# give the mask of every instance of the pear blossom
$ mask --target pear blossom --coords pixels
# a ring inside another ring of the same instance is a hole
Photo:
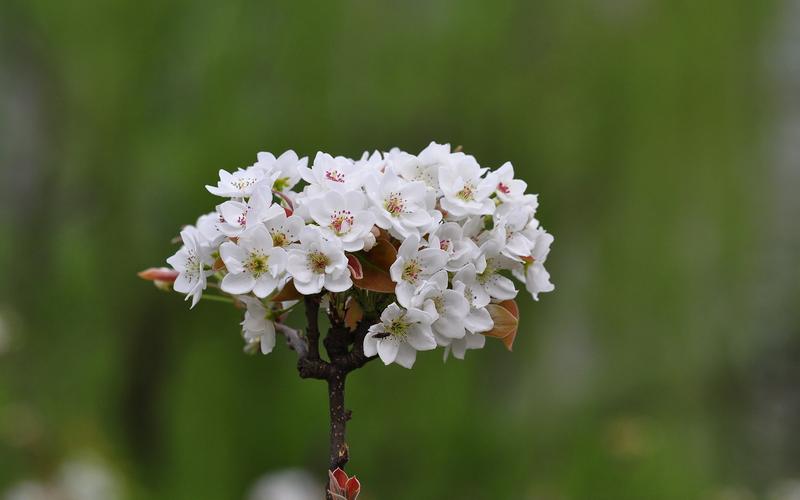
[[[451,352],[455,358],[463,360],[467,350],[481,349],[485,346],[486,336],[476,333],[467,332],[463,338],[454,339],[446,346],[444,355],[445,359]]]
[[[366,197],[361,191],[355,191],[343,194],[334,191],[330,191],[308,201],[308,211],[311,217],[330,238],[336,237],[340,240],[345,251],[353,252],[363,249],[374,224],[374,215],[366,209],[367,201]]]
[[[409,303],[401,303],[404,307],[420,309],[437,318],[431,325],[432,330],[439,345],[448,345],[454,339],[462,338],[466,334],[464,321],[470,310],[470,306],[463,292],[448,289],[448,273],[444,270],[440,270],[431,276],[417,291],[411,298]]]
[[[359,322],[394,299],[394,304],[382,310],[380,322],[372,326],[364,339],[364,352],[410,368],[418,351],[443,347],[446,356],[464,357],[466,351],[483,347],[486,336],[497,337],[489,305],[513,300],[518,294],[514,278],[535,298],[554,289],[545,265],[553,237],[542,228],[537,218],[538,196],[526,192],[527,183],[517,177],[510,161],[493,171],[480,165],[476,157],[451,149],[450,145],[432,142],[416,155],[394,148],[388,151],[366,151],[356,160],[319,151],[311,161],[290,150],[278,156],[260,151],[254,165],[231,172],[221,170],[216,185],[206,187],[211,193],[227,199],[182,232],[183,247],[168,260],[173,270],[149,270],[139,275],[163,287],[187,294],[194,306],[205,291],[208,280],[214,280],[217,298],[231,297],[248,307],[241,327],[248,345],[268,353],[274,346],[275,326],[265,299],[285,290],[284,298],[319,294],[319,304],[333,319]]]
[[[223,197],[236,198],[244,198],[252,195],[256,186],[263,182],[270,186],[274,183],[278,173],[274,172],[268,172],[264,169],[257,166],[252,166],[245,169],[240,169],[232,173],[222,170],[219,171],[219,180],[216,186],[207,185],[206,189],[212,194]]]
[[[491,301],[491,297],[482,284],[478,280],[478,273],[474,264],[470,263],[460,270],[453,276],[452,280],[455,288],[460,282],[463,292],[471,307],[479,309],[485,308]]]
[[[486,332],[491,330],[494,325],[491,316],[485,307],[488,303],[482,303],[477,299],[472,287],[469,286],[462,281],[458,281],[454,278],[452,286],[453,290],[462,295],[463,295],[468,304],[469,308],[468,312],[463,316],[464,325],[468,335]]]
[[[269,318],[269,311],[262,301],[251,296],[245,295],[240,295],[235,298],[246,305],[246,309],[244,319],[241,323],[243,336],[248,345],[258,343],[262,354],[268,354],[273,350],[276,343],[276,334],[274,322]]]
[[[269,218],[263,223],[269,232],[272,238],[273,246],[287,249],[299,242],[300,234],[305,230],[305,224],[302,218],[296,215],[287,216],[285,212],[283,210]]]
[[[271,235],[263,225],[247,229],[241,233],[236,243],[230,241],[223,243],[220,247],[220,255],[228,271],[221,283],[220,287],[225,292],[238,295],[247,293],[252,291],[256,297],[263,298],[269,295],[282,284],[286,265],[286,252],[282,248],[273,246]]]
[[[223,234],[219,227],[221,223],[219,212],[212,212],[200,216],[197,220],[195,226],[198,230],[200,237],[198,241],[200,245],[205,247],[210,251],[216,250],[225,238],[225,234]]]
[[[482,289],[490,298],[500,301],[513,299],[518,293],[512,280],[500,273],[505,270],[512,270],[517,266],[515,262],[501,254],[502,246],[502,240],[497,240],[502,233],[495,234],[487,233],[492,238],[487,240],[481,245],[478,255],[474,261],[475,265],[468,265],[457,273],[453,280],[463,281],[468,286],[473,286],[473,293],[478,289]],[[473,271],[475,275],[470,275]]]
[[[435,221],[435,217],[441,218],[441,214],[431,205],[431,199],[427,194],[425,185],[421,182],[407,182],[403,180],[392,170],[388,170],[382,175],[374,174],[367,177],[365,184],[365,190],[372,204],[377,226],[388,230],[391,235],[399,239],[403,239],[413,235],[420,235],[420,228],[427,228]]]
[[[370,356],[378,355],[386,365],[394,362],[406,368],[411,368],[415,362],[417,351],[431,350],[436,348],[436,341],[431,330],[431,323],[436,319],[429,314],[416,308],[404,309],[399,307],[396,303],[392,303],[381,313],[380,322],[371,326],[365,338],[363,347],[365,355]]]
[[[342,192],[354,191],[362,186],[363,173],[355,164],[353,160],[339,156],[334,157],[326,153],[319,152],[315,157],[311,168],[299,168],[302,178],[309,183],[307,189],[312,196],[331,190]]]
[[[432,142],[429,146],[424,149],[418,156],[414,156],[407,153],[401,152],[396,153],[392,159],[392,164],[400,176],[409,181],[418,181],[424,183],[425,186],[435,192],[439,192],[439,184],[438,175],[439,167],[446,162],[450,155],[450,145],[440,145]]]
[[[464,267],[478,252],[478,246],[470,239],[464,237],[463,227],[457,223],[453,222],[446,222],[438,225],[428,236],[428,245],[433,248],[438,248],[447,253],[448,259],[445,268],[449,271],[454,272]]]
[[[414,235],[405,239],[399,248],[397,254],[397,259],[390,268],[390,276],[397,285],[395,293],[401,304],[411,304],[411,298],[419,287],[426,283],[428,278],[438,271],[442,269],[447,261],[448,254],[439,248],[426,248],[420,249],[420,238]]]
[[[515,276],[525,283],[527,291],[531,294],[534,299],[538,301],[538,294],[553,291],[555,287],[550,281],[550,277],[549,272],[545,269],[544,264],[548,256],[551,244],[554,240],[554,237],[539,227],[534,238],[530,256],[526,259],[523,267],[524,271],[524,277],[519,270],[515,270]]]
[[[465,156],[455,163],[440,167],[438,173],[439,185],[443,194],[440,204],[451,219],[459,219],[469,216],[492,214],[496,205],[490,197],[494,190],[492,180],[482,177],[486,170],[480,167],[473,157]]]
[[[493,183],[495,192],[499,200],[506,203],[522,201],[524,197],[527,186],[526,182],[514,178],[514,170],[511,162],[506,162],[499,168],[491,173],[487,178]]]
[[[294,280],[295,288],[304,295],[310,295],[318,293],[324,288],[332,292],[342,292],[350,288],[352,284],[348,263],[340,240],[336,238],[326,238],[320,228],[308,226],[300,236],[300,244],[295,248],[289,250],[287,268]]]
[[[370,171],[381,172],[385,169],[387,161],[385,160],[384,155],[377,151],[371,152],[365,151],[362,155],[360,159],[356,160],[354,163],[357,169],[364,171]]]
[[[257,155],[257,161],[254,167],[263,169],[267,173],[274,174],[269,177],[274,178],[272,189],[282,192],[291,191],[301,178],[301,169],[306,168],[308,161],[307,157],[299,158],[297,154],[292,150],[288,150],[276,158],[272,153],[266,152],[259,152]]]
[[[178,292],[187,294],[186,299],[192,298],[191,308],[195,306],[200,299],[203,291],[206,287],[206,279],[212,272],[205,267],[213,264],[209,250],[201,245],[202,237],[197,229],[192,226],[188,226],[179,233],[184,244],[177,253],[167,259],[167,263],[174,269],[180,273],[173,284],[173,289]]]
[[[220,217],[218,228],[225,236],[236,237],[245,229],[255,227],[267,220],[286,213],[280,205],[271,203],[271,191],[257,190],[247,202],[234,200],[230,200],[219,205],[218,210]]]

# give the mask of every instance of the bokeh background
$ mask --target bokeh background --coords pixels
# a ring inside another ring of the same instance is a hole
[[[328,422],[324,383],[298,379],[293,353],[282,347],[268,357],[242,355],[238,310],[207,302],[190,312],[180,296],[163,294],[135,276],[138,270],[164,262],[178,228],[218,202],[202,186],[215,180],[217,170],[250,165],[259,151],[314,153],[319,149],[350,156],[394,146],[417,152],[433,140],[461,145],[488,167],[510,160],[541,200],[540,221],[557,237],[548,264],[557,289],[537,302],[521,299],[523,324],[512,354],[496,342],[443,365],[440,351],[421,355],[413,371],[373,363],[348,378],[350,469],[362,478],[365,499],[656,500],[800,499],[800,231],[800,2],[771,0],[309,1],[2,0],[0,8],[0,493],[10,500],[45,498],[67,488],[79,499],[246,499],[261,476],[294,467],[318,475],[326,466]]]

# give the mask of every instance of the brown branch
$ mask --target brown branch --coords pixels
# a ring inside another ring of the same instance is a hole
[[[287,338],[292,346],[299,339],[301,346],[294,348],[298,355],[297,367],[300,377],[326,380],[328,387],[330,430],[329,469],[343,468],[349,459],[349,451],[346,439],[346,423],[351,417],[351,412],[345,408],[345,381],[348,373],[362,366],[377,356],[367,357],[363,350],[364,339],[368,331],[371,321],[366,318],[359,323],[355,331],[350,331],[338,317],[331,317],[332,325],[324,339],[323,343],[330,361],[321,360],[319,349],[319,339],[320,335],[318,319],[320,303],[320,296],[305,296],[307,328],[306,344],[296,330],[280,325],[276,326]]]
[[[307,337],[309,346],[308,357],[313,360],[319,360],[319,337],[320,335],[318,323],[318,319],[320,304],[320,298],[318,294],[311,296],[305,296],[304,299],[307,324]]]
[[[336,370],[331,378],[328,379],[329,412],[330,414],[330,443],[329,468],[331,471],[337,468],[343,468],[349,459],[349,450],[345,439],[346,423],[349,417],[349,412],[345,408],[344,404],[345,392],[345,381],[347,372]]]

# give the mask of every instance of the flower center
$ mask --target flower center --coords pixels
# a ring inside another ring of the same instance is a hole
[[[401,197],[399,193],[395,192],[388,195],[384,202],[384,207],[390,214],[394,216],[398,216],[404,212],[406,207],[405,200]]]
[[[323,253],[319,251],[313,251],[308,254],[308,265],[312,272],[319,274],[324,274],[327,267],[331,260]]]
[[[259,250],[251,252],[244,266],[255,278],[258,278],[270,270],[268,263],[269,257]]]
[[[236,221],[239,226],[246,226],[247,222],[247,212],[244,212],[238,216]]]
[[[471,287],[465,287],[464,291],[464,295],[467,300],[470,307],[474,307],[474,301],[477,297],[474,294]]]
[[[331,181],[339,183],[345,183],[345,175],[336,170],[329,170],[325,172],[325,178]]]
[[[419,262],[415,259],[412,259],[405,263],[401,276],[403,280],[411,283],[415,285],[422,271],[422,268]]]
[[[389,324],[385,326],[386,330],[391,336],[400,341],[404,341],[408,334],[408,330],[410,325],[405,321],[403,317],[399,317],[392,320]]]
[[[440,240],[440,249],[444,251],[448,251],[450,248],[451,241],[446,239],[442,239],[444,240]]]
[[[414,180],[418,180],[424,182],[427,186],[435,187],[435,179],[433,173],[432,165],[419,165],[415,168],[414,175]]]
[[[474,201],[474,195],[475,187],[471,183],[467,182],[460,191],[456,193],[456,197],[464,201]]]
[[[232,181],[231,184],[234,187],[239,190],[243,190],[243,189],[256,183],[256,179],[251,177],[243,177]]]
[[[192,282],[196,280],[199,276],[201,269],[201,263],[195,251],[190,249],[186,258],[185,269],[184,273],[189,281]]]
[[[496,189],[505,194],[509,194],[511,190],[507,185],[502,182],[500,182],[497,187],[498,188]]]
[[[283,191],[287,188],[289,187],[289,183],[290,179],[289,177],[281,177],[283,178],[278,178],[274,183],[272,188],[278,191]]]
[[[349,232],[354,222],[354,218],[349,210],[340,210],[334,212],[331,216],[331,220],[329,227],[334,231],[337,236],[341,236]]]
[[[486,267],[484,271],[476,276],[477,282],[484,286],[490,279],[492,279],[496,271],[494,264],[494,259],[487,259]]]
[[[444,299],[442,295],[439,295],[431,299],[433,302],[437,312],[441,314],[445,312],[445,306]]]
[[[289,241],[287,235],[283,232],[277,230],[271,233],[273,244],[273,246],[278,247],[284,247],[288,245]]]

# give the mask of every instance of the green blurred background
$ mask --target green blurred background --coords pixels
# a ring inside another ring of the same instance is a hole
[[[557,237],[548,264],[557,290],[538,301],[520,299],[523,324],[512,354],[491,340],[485,349],[443,364],[439,352],[421,355],[413,371],[373,363],[348,378],[350,464],[369,499],[696,499],[800,499],[800,264],[800,151],[800,1],[716,0],[275,1],[1,0],[0,13],[0,493],[24,480],[52,483],[66,461],[87,456],[114,475],[125,499],[240,499],[267,472],[298,466],[319,476],[327,461],[327,405],[324,383],[298,379],[293,354],[282,346],[269,356],[243,356],[238,311],[209,301],[190,312],[180,296],[162,294],[135,274],[171,255],[176,230],[219,202],[202,187],[215,180],[217,170],[250,165],[258,151],[313,153],[320,149],[349,156],[394,146],[417,152],[432,140],[461,145],[487,167],[510,160],[540,199],[540,221]]]

